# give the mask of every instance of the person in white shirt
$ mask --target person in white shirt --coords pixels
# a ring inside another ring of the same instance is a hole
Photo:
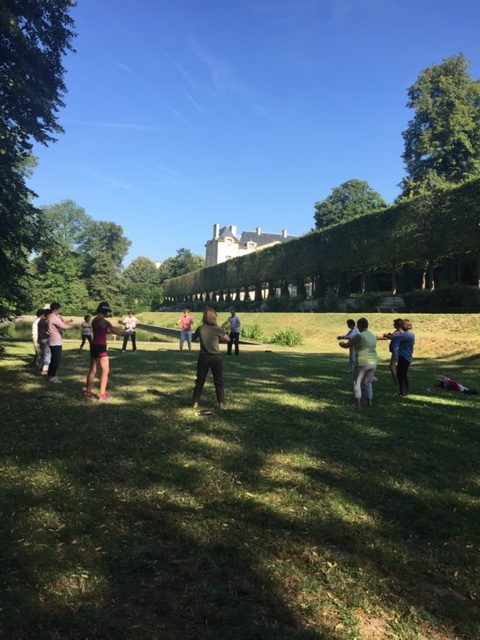
[[[360,333],[358,329],[357,329],[355,321],[352,319],[348,319],[346,323],[349,329],[349,331],[343,336],[338,336],[336,340],[350,340]],[[357,354],[355,348],[351,347],[349,350],[349,357],[350,373],[354,372],[356,362]]]
[[[241,322],[236,314],[235,310],[231,309],[231,315],[228,319],[225,325],[229,325],[230,329],[230,341],[227,346],[227,354],[230,355],[232,354],[232,344],[235,348],[235,356],[239,356],[239,341],[241,330]]]
[[[132,348],[135,353],[136,349],[136,327],[138,324],[138,319],[134,315],[134,311],[129,311],[126,317],[125,316],[121,322],[125,327],[125,334],[123,342],[122,351],[125,351],[126,349],[129,338],[131,338],[132,344]]]

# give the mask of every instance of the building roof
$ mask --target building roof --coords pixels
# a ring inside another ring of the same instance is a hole
[[[294,238],[291,236],[285,238],[282,234],[264,233],[258,234],[255,232],[243,232],[240,239],[240,244],[245,245],[249,242],[255,242],[257,246],[262,246],[272,244],[276,242],[284,243]]]
[[[222,227],[219,231],[219,235],[218,240],[220,240],[224,239],[228,237],[233,238],[236,242],[240,242],[238,236],[234,235],[231,230],[230,227],[226,226]]]

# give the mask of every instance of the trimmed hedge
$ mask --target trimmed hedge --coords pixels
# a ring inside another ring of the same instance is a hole
[[[345,223],[310,233],[286,243],[183,275],[165,282],[165,295],[169,298],[209,292],[232,292],[249,287],[258,287],[264,283],[280,286],[286,282],[295,283],[310,277],[336,278],[339,274],[364,275],[369,271],[397,272],[404,263],[432,265],[447,257],[472,254],[480,257],[480,178],[457,187],[443,190],[374,212]]]

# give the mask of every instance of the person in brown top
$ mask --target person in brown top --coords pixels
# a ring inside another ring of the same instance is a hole
[[[211,369],[213,377],[219,409],[225,409],[224,389],[223,380],[223,362],[219,347],[219,340],[229,343],[230,339],[226,334],[225,330],[217,325],[217,315],[215,309],[209,308],[204,312],[201,326],[195,332],[194,341],[200,339],[200,352],[197,364],[197,374],[196,381],[193,393],[193,408],[198,409],[201,395],[209,369]]]

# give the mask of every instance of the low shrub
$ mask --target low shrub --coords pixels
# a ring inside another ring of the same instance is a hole
[[[249,340],[260,342],[265,341],[265,337],[262,329],[260,325],[256,324],[250,325],[243,325],[241,333],[242,337]]]
[[[303,341],[302,336],[299,331],[288,327],[275,333],[271,341],[273,343],[280,344],[286,346],[292,347],[300,345]]]

